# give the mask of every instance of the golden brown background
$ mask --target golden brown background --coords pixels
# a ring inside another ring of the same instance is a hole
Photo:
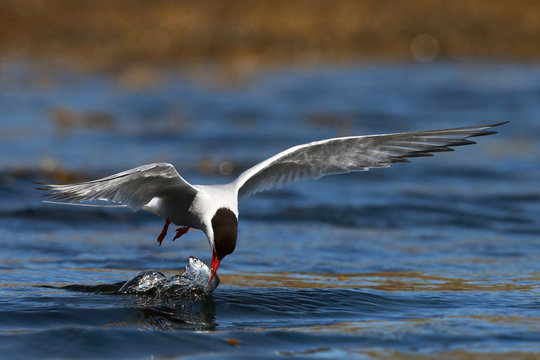
[[[412,1],[382,0],[234,0],[220,1],[156,0],[152,1],[134,0],[0,0],[0,56],[6,58],[29,56],[66,57],[88,66],[110,68],[136,63],[148,63],[173,65],[212,60],[217,63],[260,63],[305,62],[396,59],[400,60],[415,59],[414,51],[424,52],[435,52],[438,58],[480,58],[540,60],[540,1],[525,0],[503,1],[465,0],[416,0]]]

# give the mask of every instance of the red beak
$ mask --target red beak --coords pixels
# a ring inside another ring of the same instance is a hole
[[[209,283],[210,284],[217,271],[218,268],[221,261],[222,260],[218,260],[215,250],[213,250],[211,265],[212,269],[212,273],[210,278]]]

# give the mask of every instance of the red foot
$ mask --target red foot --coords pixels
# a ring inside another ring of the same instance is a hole
[[[174,241],[178,238],[182,236],[184,234],[188,232],[189,228],[190,227],[181,227],[176,230],[176,234],[172,241]]]
[[[169,219],[166,219],[165,224],[162,231],[161,232],[157,239],[157,243],[158,242],[160,246],[162,242],[167,233],[169,224],[171,223]]]

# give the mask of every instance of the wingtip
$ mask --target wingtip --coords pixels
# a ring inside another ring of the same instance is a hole
[[[510,120],[505,120],[507,121],[504,121],[490,125],[490,127],[495,127],[499,126],[504,125],[510,122]]]
[[[478,132],[473,134],[466,137],[465,138],[467,139],[473,137],[477,137],[493,135],[498,134],[498,131],[490,130],[485,130],[483,129],[488,129],[504,125],[510,122],[509,120],[501,122],[477,127],[478,128]]]
[[[481,128],[487,129],[496,127],[504,125],[510,122],[509,120],[505,121],[492,124],[486,125],[483,127]],[[495,131],[483,131],[481,136],[486,135],[491,135],[496,134],[499,132]]]
[[[32,183],[39,186],[33,188],[36,190],[45,191],[49,190],[48,185],[47,185],[42,182],[37,181],[33,180]]]

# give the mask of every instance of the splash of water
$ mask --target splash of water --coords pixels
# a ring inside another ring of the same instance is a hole
[[[169,278],[161,272],[157,270],[146,270],[141,272],[132,279],[126,282],[117,292],[128,294],[147,294],[154,293],[157,295],[178,295],[182,296],[193,295],[210,295],[218,286],[220,281],[217,275],[209,282],[212,270],[204,261],[194,257],[190,257],[189,262],[182,274],[173,275]]]

